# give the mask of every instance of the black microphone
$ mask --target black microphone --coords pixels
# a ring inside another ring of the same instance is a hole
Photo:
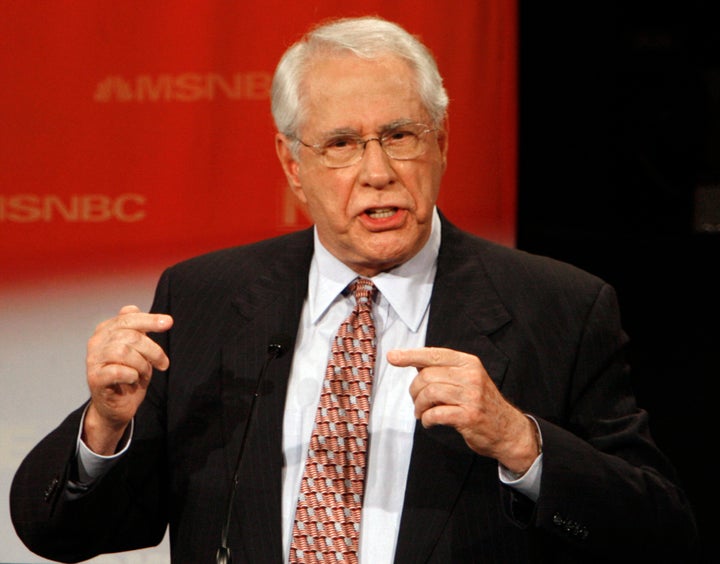
[[[228,502],[225,521],[221,535],[221,544],[216,553],[216,560],[217,564],[232,564],[232,555],[227,543],[232,514],[232,510],[239,480],[239,474],[240,466],[246,442],[253,417],[256,400],[259,395],[260,387],[269,366],[273,360],[280,357],[289,349],[291,340],[287,335],[276,335],[271,338],[270,343],[267,348],[267,357],[260,371],[256,384],[255,391],[252,398],[247,419],[239,450],[232,482],[232,489]]]

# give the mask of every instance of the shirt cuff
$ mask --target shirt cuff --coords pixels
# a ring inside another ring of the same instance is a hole
[[[540,452],[528,470],[524,474],[519,475],[509,470],[501,464],[498,464],[498,471],[501,482],[515,489],[529,498],[534,502],[538,499],[540,491],[540,485],[542,473],[542,436],[539,425],[534,417],[527,414],[525,415],[535,424],[538,440]]]
[[[538,499],[540,491],[540,484],[542,472],[542,460],[543,454],[541,453],[535,460],[529,469],[523,475],[519,476],[498,463],[498,472],[500,481],[523,494],[534,502]]]
[[[92,451],[84,442],[81,438],[85,415],[87,411],[87,407],[81,419],[77,440],[76,452],[77,460],[78,482],[82,484],[89,484],[101,477],[110,470],[115,463],[126,453],[130,445],[134,427],[134,418],[130,423],[120,443],[121,448],[115,454],[108,456],[100,455]]]

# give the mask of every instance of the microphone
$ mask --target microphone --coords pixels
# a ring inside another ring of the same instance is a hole
[[[260,387],[270,364],[274,359],[279,358],[289,349],[291,340],[287,335],[276,335],[271,338],[270,343],[267,348],[267,356],[258,376],[254,393],[252,397],[247,420],[243,434],[239,450],[232,482],[232,488],[228,502],[225,522],[221,534],[221,544],[216,553],[216,564],[232,564],[232,554],[230,549],[227,545],[229,531],[232,515],[232,510],[239,480],[239,474],[240,466],[255,408],[256,400],[259,395]]]

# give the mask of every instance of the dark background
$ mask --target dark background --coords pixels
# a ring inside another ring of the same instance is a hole
[[[720,377],[720,277],[717,272],[720,262],[720,1],[554,3],[520,0],[520,91],[518,247],[571,262],[604,278],[617,288],[626,329],[632,340],[631,359],[639,404],[648,410],[654,437],[675,464],[696,511],[707,562],[720,562],[720,550],[711,513],[717,503],[716,462],[718,440],[712,381]]]

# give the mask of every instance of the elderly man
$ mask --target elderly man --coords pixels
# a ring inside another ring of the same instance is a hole
[[[49,558],[71,561],[158,544],[168,524],[173,562],[387,562],[690,562],[696,532],[692,513],[667,461],[652,442],[645,413],[636,406],[622,353],[626,344],[612,287],[571,266],[483,241],[456,228],[435,208],[448,155],[447,96],[429,50],[403,29],[378,17],[334,21],[313,30],[284,54],[275,73],[272,95],[277,154],[291,188],[313,218],[313,229],[191,259],[166,270],[159,282],[151,314],[129,305],[98,327],[88,344],[87,375],[91,398],[29,454],[16,475],[12,491],[12,516],[19,535],[32,550]]]

